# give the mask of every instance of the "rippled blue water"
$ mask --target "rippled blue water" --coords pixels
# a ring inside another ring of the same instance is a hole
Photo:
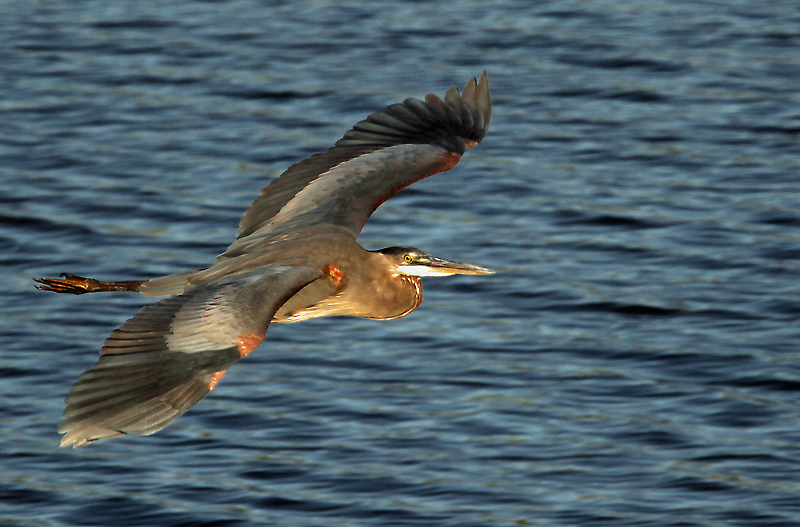
[[[0,326],[0,523],[39,526],[86,525],[384,525],[775,526],[800,524],[800,360],[797,355],[800,290],[800,10],[795,2],[634,1],[268,2],[0,2],[0,255],[3,271]],[[149,300],[125,294],[77,297],[37,293],[29,279],[65,271],[108,279],[147,278],[207,265],[231,241],[240,216],[261,187],[290,164],[328,147],[351,125],[378,107],[463,82],[485,69],[490,73],[495,118],[488,138],[453,170],[415,185],[382,206],[360,238],[368,248],[407,243],[447,257],[492,266],[499,274],[426,281],[426,303],[405,319],[382,323],[342,318],[271,327],[265,345],[229,372],[211,396],[157,436],[115,439],[76,451],[57,448],[63,398],[79,374],[92,364],[105,336]]]

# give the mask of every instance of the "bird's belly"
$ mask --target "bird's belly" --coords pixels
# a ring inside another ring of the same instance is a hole
[[[273,323],[289,323],[302,321],[327,316],[333,316],[347,313],[337,313],[325,306],[324,301],[317,304],[305,308],[295,309],[281,309],[275,314],[272,320]]]
[[[334,295],[325,298],[316,303],[302,307],[296,305],[292,306],[290,302],[277,312],[271,322],[284,323],[298,322],[306,320],[328,316],[339,316],[343,315],[360,316],[351,310],[346,303],[341,301],[341,295]]]
[[[288,301],[273,317],[272,322],[281,323],[297,322],[327,316],[351,316],[379,320],[387,320],[399,318],[407,315],[417,307],[421,300],[421,296],[399,304],[372,305],[369,309],[364,309],[361,303],[350,301],[345,294],[334,294],[311,305]]]
[[[394,278],[386,284],[381,281],[362,282],[349,280],[344,286],[339,282],[325,276],[309,284],[299,291],[284,304],[273,317],[272,322],[284,323],[295,322],[327,316],[353,316],[370,319],[385,320],[403,317],[415,309],[423,301],[419,280],[412,277]]]

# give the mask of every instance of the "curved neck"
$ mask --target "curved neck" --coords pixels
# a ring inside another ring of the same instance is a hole
[[[398,303],[398,307],[404,305],[404,309],[392,316],[386,317],[383,319],[392,319],[404,317],[410,313],[420,305],[423,298],[420,278],[415,276],[403,275],[399,275],[391,279],[396,283],[403,284],[399,287],[395,287],[395,291],[399,293],[401,288],[406,295],[402,295],[406,301],[404,304]]]
[[[420,277],[405,275],[398,273],[395,266],[390,264],[388,257],[378,252],[370,252],[368,279],[350,284],[351,291],[346,291],[345,294],[352,293],[360,297],[356,302],[364,311],[360,316],[373,319],[393,319],[405,316],[415,309],[422,301],[422,291]]]

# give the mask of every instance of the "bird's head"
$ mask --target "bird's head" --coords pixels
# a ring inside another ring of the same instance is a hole
[[[468,274],[475,275],[494,274],[491,270],[477,265],[467,264],[435,257],[415,248],[409,247],[390,247],[376,251],[382,254],[388,259],[393,274],[408,276],[424,277],[439,276],[448,276],[456,274]]]

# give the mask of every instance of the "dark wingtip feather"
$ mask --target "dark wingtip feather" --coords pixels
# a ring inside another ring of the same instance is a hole
[[[479,80],[473,78],[468,81],[462,95],[456,87],[450,87],[446,92],[443,100],[433,93],[427,94],[423,101],[411,98],[373,113],[358,123],[339,140],[330,152],[342,147],[356,146],[365,153],[390,146],[402,144],[433,144],[455,153],[464,153],[464,142],[480,142],[488,131],[491,104],[488,93],[488,81],[485,72]]]
[[[481,110],[485,121],[483,127],[487,132],[491,121],[492,108],[488,82],[488,77],[486,71],[484,71],[481,76],[477,84],[475,98],[475,108]]]
[[[62,438],[60,445],[62,447],[72,445],[73,448],[79,448],[87,445],[93,442],[103,439],[107,439],[124,435],[124,432],[117,431],[97,426],[85,426],[69,430]]]

